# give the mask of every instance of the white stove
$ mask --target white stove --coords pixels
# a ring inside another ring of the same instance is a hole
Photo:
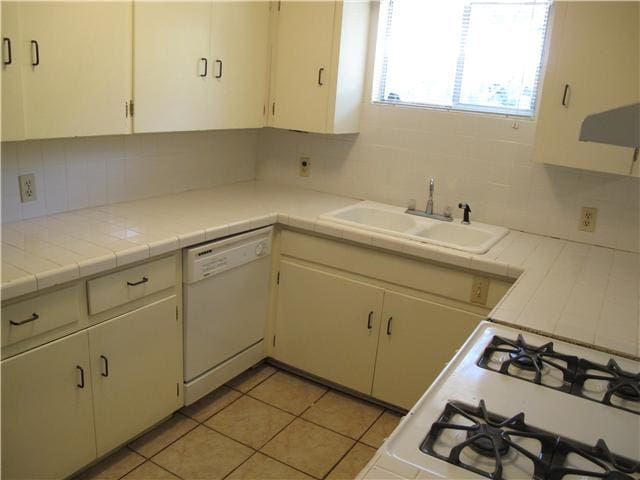
[[[446,478],[541,479],[556,480],[573,478],[640,479],[640,363],[605,353],[483,321],[453,359],[401,423],[361,474],[361,478]]]

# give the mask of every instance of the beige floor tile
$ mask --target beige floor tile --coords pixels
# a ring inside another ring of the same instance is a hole
[[[252,454],[253,450],[203,426],[199,426],[153,457],[153,462],[181,477],[187,479],[221,479],[242,463]]]
[[[188,406],[183,408],[180,412],[189,417],[199,422],[203,422],[241,396],[242,394],[225,386],[222,386],[208,394],[196,402]]]
[[[147,461],[135,469],[124,477],[123,480],[179,480],[179,478],[166,470],[149,461]]]
[[[397,425],[402,417],[397,413],[386,410],[381,416],[369,429],[363,436],[360,441],[368,445],[377,449],[381,446],[385,438],[386,438],[390,435]]]
[[[129,445],[130,448],[145,457],[150,458],[164,448],[194,428],[199,424],[193,420],[179,413],[175,413],[171,418],[137,439]]]
[[[236,440],[254,448],[258,450],[296,417],[267,404],[247,396],[244,396],[208,420],[204,424]]]
[[[323,478],[328,472],[353,445],[355,441],[301,419],[296,419],[262,449],[264,453],[282,462],[317,478]]]
[[[125,447],[117,451],[97,464],[93,466],[76,477],[77,480],[106,480],[119,479],[145,461],[145,458]]]
[[[230,381],[226,384],[229,386],[244,393],[246,393],[260,383],[265,380],[277,371],[275,368],[267,364],[263,363],[246,371]]]
[[[327,475],[327,480],[351,480],[355,479],[357,475],[366,465],[376,452],[377,450],[361,443],[357,443],[332,471]]]
[[[326,394],[301,416],[301,417],[352,438],[357,439],[367,430],[382,413],[383,409],[372,404],[342,393],[332,390]]]
[[[282,463],[268,457],[260,453],[257,453],[249,459],[230,475],[226,478],[229,480],[254,480],[258,479],[263,480],[311,480],[313,478]]]
[[[300,414],[322,395],[326,392],[327,389],[317,384],[288,373],[279,371],[273,375],[250,391],[248,394],[253,397],[275,406],[296,415]]]

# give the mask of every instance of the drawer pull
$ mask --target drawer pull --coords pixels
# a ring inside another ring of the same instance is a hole
[[[79,370],[80,374],[80,383],[77,384],[77,388],[78,387],[83,389],[85,387],[84,370],[81,366],[78,365],[76,368]]]
[[[109,365],[107,357],[103,355],[100,356],[100,357],[103,362],[103,366],[104,366],[102,373],[101,371],[101,376],[106,377],[110,376],[109,375]]]
[[[20,321],[15,322],[17,321],[10,320],[10,324],[16,326],[22,325],[36,320],[39,318],[39,314],[33,313],[32,316],[27,319]]]
[[[367,327],[370,331],[372,328],[372,320],[374,312],[372,311],[369,311]]]
[[[391,315],[388,320],[386,332],[389,337],[391,334],[391,327],[393,318]]]
[[[131,282],[127,281],[127,285],[130,286],[134,286],[138,285],[143,284],[149,281],[149,279],[145,276],[143,276],[141,280],[136,282]]]

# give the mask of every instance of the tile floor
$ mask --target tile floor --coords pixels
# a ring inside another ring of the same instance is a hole
[[[400,420],[399,414],[264,364],[246,372],[192,405],[184,408],[165,422],[81,474],[75,479],[191,479],[195,480],[216,479],[354,479]]]

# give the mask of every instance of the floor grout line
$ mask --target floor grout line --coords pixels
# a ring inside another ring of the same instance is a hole
[[[275,370],[269,375],[244,392],[226,384],[222,385],[230,391],[239,393],[238,397],[233,400],[201,421],[186,414],[181,409],[175,412],[172,417],[180,416],[195,423],[188,429],[152,455],[148,457],[130,447],[131,442],[123,447],[142,458],[143,462],[129,470],[119,478],[121,479],[148,462],[182,480],[181,476],[152,459],[201,426],[251,450],[251,454],[223,478],[227,478],[249,461],[258,453],[278,463],[317,480],[323,480],[333,472],[338,466],[354,449],[358,443],[369,448],[377,449],[361,440],[380,419],[389,409],[309,379],[288,371],[283,370],[266,362],[261,365],[267,365]],[[266,453],[262,449],[277,437],[298,419],[354,442],[347,450],[328,470],[322,477],[317,477]],[[291,416],[291,420],[269,437],[260,447],[256,448],[206,424],[210,420],[234,404],[244,396]],[[357,438],[352,437],[309,419],[303,417],[306,413],[320,402],[330,392],[336,392],[358,401],[368,403],[382,410],[377,415]],[[255,397],[250,394],[253,390],[274,376],[278,371],[295,377],[324,389],[322,393],[299,413],[295,414],[269,402]]]

